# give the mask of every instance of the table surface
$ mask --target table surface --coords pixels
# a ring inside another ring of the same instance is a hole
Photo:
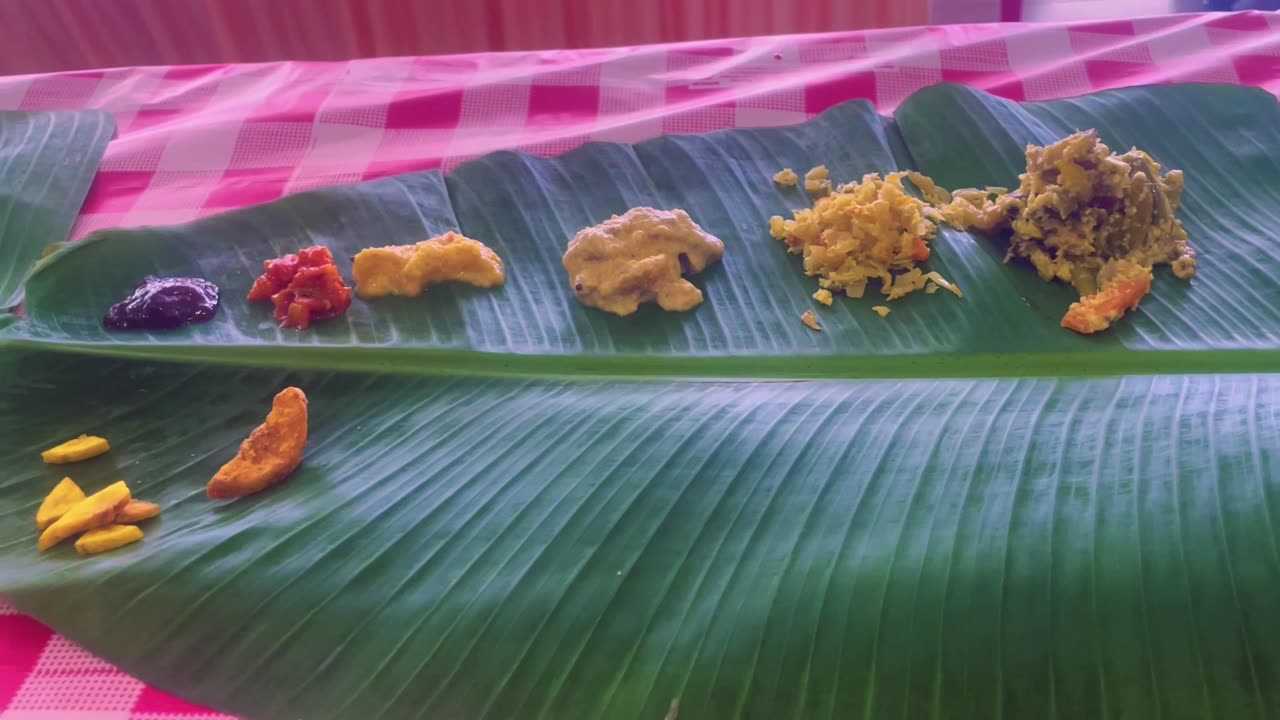
[[[100,228],[149,224],[173,224],[319,187],[433,168],[447,169],[499,148],[554,155],[591,140],[634,142],[665,133],[694,133],[736,127],[795,124],[845,99],[867,98],[886,114],[913,91],[938,82],[964,83],[1019,100],[1041,100],[1130,85],[1172,82],[1218,82],[1252,85],[1280,92],[1280,14],[1247,13],[1224,15],[1189,15],[1065,25],[968,25],[742,39],[597,50],[376,59],[334,63],[282,63],[133,68],[0,78],[0,110],[99,108],[113,112],[119,127],[72,233],[75,238]],[[223,717],[146,686],[0,602],[0,720],[206,720]]]

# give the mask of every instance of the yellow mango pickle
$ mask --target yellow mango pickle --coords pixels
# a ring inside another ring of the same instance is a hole
[[[69,477],[65,477],[60,482],[46,497],[37,511],[36,521],[38,530],[43,531],[64,515],[74,506],[85,499],[85,495],[81,488]]]
[[[77,462],[98,456],[109,451],[110,447],[106,439],[95,436],[82,435],[77,438],[63,443],[46,451],[42,452],[42,459],[47,464],[64,464]]]
[[[131,495],[124,481],[119,481],[84,499],[72,507],[41,534],[38,543],[39,550],[44,551],[73,536],[112,523],[118,513],[131,499]]]
[[[111,524],[88,531],[76,541],[75,546],[77,553],[84,556],[105,552],[137,541],[143,538],[144,534],[138,527],[132,525]]]

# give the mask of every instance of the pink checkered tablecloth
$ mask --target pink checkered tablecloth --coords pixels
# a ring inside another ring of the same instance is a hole
[[[543,154],[560,153],[589,140],[636,141],[662,134],[797,123],[846,98],[870,98],[886,113],[916,89],[941,81],[962,82],[1019,100],[1039,100],[1129,85],[1183,81],[1241,83],[1280,92],[1280,16],[1266,12],[1225,15],[1189,15],[1074,25],[965,25],[730,40],[614,49],[373,59],[334,63],[293,63],[137,68],[0,78],[0,109],[100,108],[113,112],[119,127],[72,235],[110,226],[177,223],[313,188],[456,164],[496,149],[517,148]],[[0,602],[0,720],[160,720],[224,718],[145,686]]]

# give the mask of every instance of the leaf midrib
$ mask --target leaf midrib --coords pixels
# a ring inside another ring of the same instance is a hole
[[[302,370],[397,375],[575,379],[736,380],[783,381],[832,379],[853,380],[1148,376],[1179,374],[1266,374],[1280,372],[1280,349],[1198,350],[1133,350],[1123,349],[996,353],[884,355],[724,356],[679,357],[630,354],[528,354],[418,348],[372,347],[284,347],[253,345],[190,346],[178,344],[118,345],[15,338],[0,340],[0,348],[28,349],[182,364],[204,364],[225,367]]]

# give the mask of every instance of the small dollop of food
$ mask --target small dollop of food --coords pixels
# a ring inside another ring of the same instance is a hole
[[[104,438],[96,436],[82,435],[76,438],[62,443],[41,453],[42,459],[46,464],[66,464],[78,462],[106,453],[110,450],[109,442]]]
[[[720,240],[704,231],[684,210],[663,211],[647,207],[637,207],[579,232],[569,244],[563,260],[576,296],[583,304],[621,316],[633,314],[642,303],[656,301],[665,311],[688,311],[702,302],[703,293],[683,276],[700,272],[723,257],[724,245]]]
[[[1125,260],[1114,260],[1102,269],[1098,278],[1100,285],[1098,292],[1084,297],[1071,305],[1061,322],[1062,327],[1084,334],[1090,334],[1104,330],[1130,310],[1137,308],[1142,298],[1150,291],[1153,277],[1150,268]]]
[[[366,298],[392,295],[412,297],[420,295],[427,286],[443,282],[456,281],[483,288],[499,286],[505,282],[503,263],[497,254],[481,242],[453,232],[448,232],[443,235],[410,245],[377,247],[362,250],[354,257],[353,268],[357,294]]]
[[[829,169],[824,165],[819,165],[809,170],[804,177],[804,186],[806,191],[811,195],[815,197],[825,196],[831,192],[832,186],[829,176]]]
[[[264,274],[257,278],[247,297],[250,302],[269,301],[273,303],[275,317],[282,327],[307,328],[314,322],[333,318],[344,314],[351,304],[351,292],[334,263],[333,255],[326,247],[314,246],[280,258],[264,261]]]
[[[880,317],[885,318],[891,311],[890,307],[884,306],[873,306],[871,309],[879,315]]]
[[[882,293],[891,301],[923,288],[930,280],[962,297],[960,289],[936,272],[924,272],[916,265],[931,257],[929,243],[936,237],[939,212],[927,203],[906,193],[901,183],[908,173],[898,172],[882,178],[877,174],[868,174],[859,182],[845,184],[834,193],[818,199],[812,208],[793,211],[793,220],[775,216],[770,219],[770,234],[786,243],[789,252],[803,255],[805,274],[818,277],[820,292],[827,291],[827,300],[815,293],[814,298],[828,305],[830,290],[840,290],[850,297],[861,299],[870,280],[880,280]]]
[[[133,525],[123,524],[111,524],[89,530],[76,541],[75,548],[79,555],[86,556],[106,552],[141,540],[144,536],[142,530]]]
[[[828,290],[824,288],[820,288],[819,290],[813,293],[812,298],[818,302],[826,306],[832,306],[834,299],[833,294]]]
[[[1001,188],[957,190],[942,213],[949,223],[986,232],[1010,230],[1011,238],[1006,260],[1021,259],[1030,263],[1044,280],[1070,283],[1083,298],[1063,320],[1063,327],[1103,329],[1121,315],[1111,317],[1119,294],[1129,299],[1140,278],[1130,264],[1149,270],[1155,265],[1169,264],[1175,276],[1186,281],[1196,274],[1196,255],[1177,216],[1184,180],[1180,170],[1162,171],[1162,166],[1136,147],[1122,154],[1113,153],[1093,129],[1076,133],[1045,147],[1031,145],[1026,148],[1026,172],[1020,176],[1020,187],[1011,193]],[[1134,306],[1147,290],[1133,298]],[[1102,311],[1103,294],[1109,309]],[[1122,293],[1117,282],[1129,288]]]
[[[236,456],[220,468],[206,486],[206,495],[212,499],[228,499],[255,493],[284,481],[301,464],[308,435],[308,401],[302,390],[296,387],[288,387],[275,396],[272,407],[263,424],[253,430],[247,439],[242,443]]]
[[[110,524],[114,521],[116,515],[132,498],[129,490],[124,482],[120,481],[112,484],[100,491],[83,499],[68,508],[41,532],[38,542],[38,549],[43,552],[65,540],[84,532]]]
[[[160,330],[177,328],[190,323],[207,322],[215,316],[220,300],[220,291],[216,285],[200,278],[147,276],[126,299],[111,306],[103,319],[103,324],[106,328],[116,330]]]
[[[67,513],[70,509],[84,500],[86,496],[80,487],[69,477],[65,477],[60,482],[45,498],[38,509],[36,521],[38,530],[43,531]]]
[[[41,531],[37,546],[42,552],[78,534],[84,533],[75,543],[76,551],[83,556],[107,551],[140,540],[143,535],[133,524],[156,516],[161,512],[159,506],[153,503],[133,499],[125,482],[117,482],[88,497],[71,478],[64,478],[46,497],[37,512],[37,529]]]
[[[799,177],[797,173],[790,168],[784,168],[773,176],[773,181],[778,184],[784,186],[793,187],[797,185],[799,181]]]
[[[160,512],[160,506],[155,503],[135,499],[131,499],[126,505],[117,512],[114,522],[118,524],[126,524],[131,525],[158,516]]]
[[[812,310],[806,310],[801,316],[801,322],[807,327],[815,331],[821,331],[822,327],[819,323],[815,314]]]

